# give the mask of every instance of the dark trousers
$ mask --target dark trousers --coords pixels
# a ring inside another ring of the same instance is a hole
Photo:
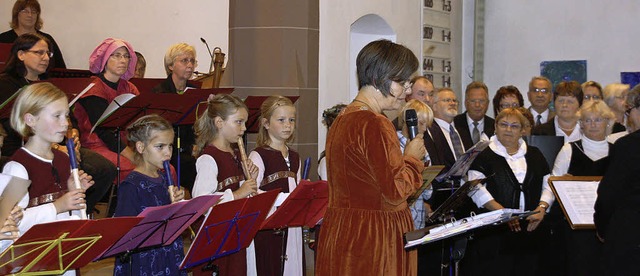
[[[95,183],[95,184],[86,191],[86,196],[87,214],[90,214],[94,211],[96,203],[103,198],[113,184],[113,182],[116,177],[116,167],[107,159],[93,151],[80,147],[80,154],[81,160],[79,167],[92,177]]]

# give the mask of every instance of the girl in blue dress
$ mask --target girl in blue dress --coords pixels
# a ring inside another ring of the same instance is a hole
[[[135,153],[136,167],[118,187],[118,202],[115,213],[115,217],[124,216],[136,216],[147,207],[171,204],[184,199],[184,192],[175,186],[169,186],[167,177],[163,170],[163,161],[171,159],[174,135],[173,129],[170,123],[158,115],[153,114],[141,117],[128,127],[128,143]],[[158,247],[134,253],[125,258],[116,258],[114,270],[114,275],[187,275],[186,271],[179,271],[179,265],[184,257],[183,241],[178,237],[170,246]]]

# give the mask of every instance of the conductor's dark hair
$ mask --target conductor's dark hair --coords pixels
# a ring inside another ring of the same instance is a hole
[[[391,82],[395,81],[401,84],[408,82],[413,74],[418,68],[419,62],[415,55],[406,47],[387,40],[377,40],[366,45],[359,53],[356,60],[356,66],[359,89],[369,85],[379,90],[385,97],[390,95],[390,90]]]

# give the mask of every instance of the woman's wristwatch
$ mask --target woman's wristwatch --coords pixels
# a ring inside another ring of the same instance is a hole
[[[538,207],[540,207],[546,210],[546,209],[550,206],[544,203],[540,203]]]

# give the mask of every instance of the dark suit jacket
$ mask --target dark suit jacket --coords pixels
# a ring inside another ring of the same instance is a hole
[[[455,158],[453,152],[448,143],[439,125],[434,121],[432,125],[428,128],[426,133],[424,135],[424,139],[425,147],[429,154],[431,161],[431,165],[445,165],[444,171],[448,171],[455,162]]]
[[[472,147],[474,145],[471,137],[471,133],[468,126],[467,121],[467,112],[465,112],[456,116],[453,121],[456,128],[462,140],[465,151]],[[492,118],[485,115],[484,118],[484,129],[483,133],[485,133],[489,138],[494,135],[495,129],[495,120]]]
[[[608,169],[598,187],[598,196],[595,205],[594,220],[598,234],[604,238],[603,259],[606,268],[618,275],[636,275],[640,269],[640,249],[640,194],[640,179],[637,174],[640,169],[640,130],[621,138],[611,146],[609,154],[610,162]]]
[[[535,135],[556,136],[555,128],[555,124],[554,120],[552,120],[540,125],[533,128],[531,135]]]
[[[556,114],[555,111],[553,111],[549,110],[549,115],[548,113],[547,121],[542,123],[545,123],[553,121],[554,118]],[[532,107],[531,106],[528,108],[531,113],[534,117],[533,120],[534,118],[534,126],[535,124],[536,119],[535,116],[531,111]]]

